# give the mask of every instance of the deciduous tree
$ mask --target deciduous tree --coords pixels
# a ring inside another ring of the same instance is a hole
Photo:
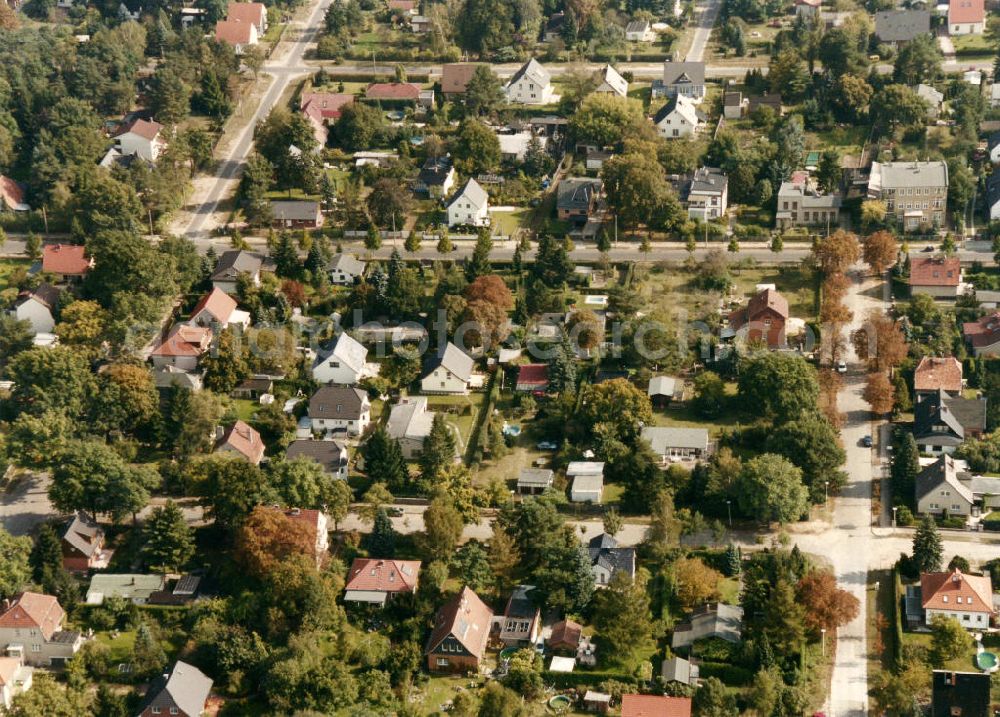
[[[802,482],[802,471],[785,458],[774,454],[763,454],[745,462],[737,482],[737,501],[743,513],[764,522],[774,522],[784,523],[796,521],[806,513],[808,506],[808,494]]]
[[[805,616],[806,626],[814,632],[825,630],[832,631],[846,624],[855,618],[859,611],[859,600],[848,591],[838,588],[836,579],[831,572],[824,570],[813,570],[800,580],[797,587],[798,600],[806,607]]]
[[[894,390],[891,382],[885,372],[875,372],[868,374],[864,391],[862,396],[869,404],[873,412],[877,414],[886,414],[892,411],[894,403]]]
[[[674,564],[674,578],[677,598],[686,609],[691,609],[718,597],[718,585],[723,576],[719,572],[708,566],[699,557],[692,557],[678,559]]]
[[[868,235],[862,241],[862,249],[864,261],[868,264],[874,274],[879,276],[896,261],[898,252],[898,245],[894,236],[891,232],[881,230]]]
[[[236,556],[241,566],[252,576],[262,578],[272,573],[276,566],[289,556],[296,555],[314,557],[316,541],[315,529],[303,521],[290,519],[282,510],[262,505],[254,508],[236,534]]]

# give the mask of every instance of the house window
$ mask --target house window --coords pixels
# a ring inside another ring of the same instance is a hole
[[[180,713],[176,707],[171,707],[170,710],[170,714],[175,715]]]
[[[956,597],[956,603],[962,604],[963,598],[960,596]]]
[[[942,596],[942,601],[943,603],[947,603],[948,601],[948,597],[949,596],[946,595]]]
[[[155,706],[151,708],[152,714],[161,714],[162,710],[159,706]]]
[[[962,619],[965,621],[969,621],[970,617],[968,614],[966,614],[962,616]]]
[[[437,666],[442,667],[448,666],[449,665],[449,661],[447,658],[443,657],[438,657],[436,661]]]

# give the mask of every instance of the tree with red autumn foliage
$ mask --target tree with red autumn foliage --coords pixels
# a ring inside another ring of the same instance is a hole
[[[806,607],[805,620],[807,627],[815,633],[825,630],[832,631],[846,624],[855,618],[859,612],[859,600],[848,591],[838,588],[835,577],[831,572],[823,570],[812,570],[799,581],[796,592],[799,601]]]

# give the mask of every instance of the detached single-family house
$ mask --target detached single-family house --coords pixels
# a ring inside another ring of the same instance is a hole
[[[695,101],[687,95],[678,94],[671,97],[668,101],[652,118],[653,123],[657,128],[658,134],[665,139],[673,139],[689,137],[699,131],[704,125],[705,117],[698,109]]]
[[[991,674],[982,672],[960,672],[945,670],[934,670],[932,674],[932,697],[930,717],[964,717],[970,715],[989,715],[991,704]]]
[[[326,474],[345,481],[348,476],[348,449],[342,442],[332,439],[319,440],[311,439],[298,439],[291,442],[286,449],[285,460],[307,459],[318,463]]]
[[[540,149],[544,149],[549,139],[543,135],[537,135],[531,130],[511,132],[507,130],[497,131],[496,136],[500,146],[501,159],[506,162],[521,162],[525,160],[533,142],[537,143]]]
[[[366,362],[368,349],[346,332],[342,332],[338,337],[332,349],[318,351],[311,370],[313,380],[320,384],[334,384],[355,385],[366,376]]]
[[[629,42],[653,42],[656,38],[656,34],[650,22],[645,20],[635,20],[630,22],[626,25],[625,32],[625,39]]]
[[[678,656],[673,656],[668,659],[664,660],[661,665],[661,675],[664,681],[668,684],[674,682],[686,685],[698,685],[700,669],[698,665]]]
[[[586,223],[591,216],[596,206],[598,198],[603,188],[603,183],[600,179],[582,178],[567,178],[559,182],[557,189],[556,211],[558,219],[579,224]]]
[[[86,513],[78,511],[70,522],[62,537],[61,545],[63,566],[67,571],[83,573],[88,571],[107,568],[114,551],[105,548],[105,535],[103,529]]]
[[[468,392],[472,382],[474,362],[472,358],[453,344],[449,342],[444,349],[431,359],[427,365],[425,374],[421,381],[421,392],[428,394],[463,394]]]
[[[563,619],[553,625],[550,635],[544,643],[551,653],[576,655],[582,636],[582,626],[577,622],[567,619]]]
[[[677,625],[674,630],[671,644],[672,648],[688,647],[698,640],[715,637],[733,643],[738,643],[741,639],[741,626],[743,615],[742,607],[719,603],[706,606],[695,612],[683,623]]]
[[[358,280],[364,276],[366,266],[365,262],[348,253],[340,253],[334,255],[326,267],[332,284],[340,286],[349,286],[354,284]]]
[[[273,395],[274,381],[271,377],[261,374],[259,375],[253,375],[243,380],[230,392],[230,397],[238,399],[256,401],[260,401],[264,396]]]
[[[251,23],[255,26],[259,36],[263,36],[268,27],[268,21],[267,8],[263,3],[255,2],[229,2],[227,6],[227,12],[226,16],[227,20]]]
[[[955,516],[967,516],[972,515],[975,502],[975,495],[967,482],[970,477],[967,473],[959,471],[954,458],[949,455],[941,455],[937,460],[923,468],[915,478],[915,496],[918,513]]]
[[[981,575],[967,575],[957,568],[949,572],[922,573],[920,580],[922,607],[925,614],[925,620],[929,623],[932,617],[939,615],[956,619],[965,628],[983,630],[990,627],[990,620],[995,612],[992,596],[992,586],[989,574]]]
[[[470,177],[452,197],[448,203],[446,209],[449,227],[464,225],[479,227],[489,226],[490,222],[489,211],[489,195],[475,179]]]
[[[593,92],[603,94],[612,94],[624,98],[628,97],[628,91],[629,83],[617,71],[614,67],[608,64],[595,74],[595,80],[597,85]]]
[[[469,587],[465,587],[440,608],[435,617],[433,628],[425,649],[428,670],[432,672],[477,672],[485,652],[493,619],[493,612]]]
[[[955,357],[941,357],[923,356],[914,372],[914,395],[918,401],[926,395],[943,391],[953,396],[959,396],[963,388],[963,371],[962,364]]]
[[[384,607],[386,603],[403,594],[415,594],[419,583],[420,561],[372,558],[355,558],[349,571],[344,596],[345,602],[367,603]]]
[[[540,609],[531,599],[530,592],[536,588],[530,585],[518,585],[513,591],[507,602],[500,624],[499,640],[508,646],[534,646],[539,637],[541,630],[541,614]]]
[[[731,91],[724,94],[723,103],[723,114],[726,119],[739,119],[742,117],[746,104],[741,91]]]
[[[238,310],[236,300],[220,289],[214,288],[200,300],[191,313],[190,323],[197,326],[225,329],[232,325],[238,325],[245,330],[250,326],[251,317],[249,312]]]
[[[260,34],[254,24],[237,20],[221,20],[216,23],[215,40],[228,44],[234,48],[236,55],[241,55],[247,48],[259,44]]]
[[[699,103],[705,98],[705,62],[683,62],[667,60],[664,64],[662,81],[658,80],[654,81],[652,89],[652,97],[672,97],[678,95],[683,95]]]
[[[987,176],[986,183],[986,191],[987,211],[991,222],[1000,218],[1000,173],[994,172]],[[995,164],[1000,164],[1000,151],[995,147],[991,147],[991,160]],[[993,141],[991,137],[991,146]]]
[[[809,19],[816,17],[819,13],[822,4],[822,0],[796,0],[795,5],[795,12],[797,17],[803,17]]]
[[[926,294],[936,298],[946,298],[953,299],[957,298],[962,279],[962,267],[958,257],[918,257],[911,259],[909,283],[911,294]]]
[[[732,312],[728,318],[730,330],[736,335],[742,336],[747,341],[759,341],[765,343],[769,349],[784,348],[787,344],[785,330],[789,315],[788,300],[773,288],[766,288],[751,298],[746,307]]]
[[[647,389],[647,393],[654,407],[661,408],[668,406],[671,402],[683,399],[683,380],[672,376],[655,376],[650,378]]]
[[[386,427],[387,434],[398,442],[404,458],[408,460],[413,460],[419,457],[423,450],[425,439],[430,435],[435,413],[428,410],[428,402],[425,396],[401,398],[399,402],[392,407]]]
[[[324,220],[319,201],[297,200],[271,200],[270,205],[272,216],[272,225],[281,228],[317,228],[323,225]]]
[[[984,0],[950,0],[948,7],[948,29],[949,35],[955,36],[973,34],[983,34],[985,27],[985,5]]]
[[[1000,311],[996,311],[973,322],[963,323],[963,336],[970,345],[976,357],[985,356],[995,356],[1000,355]]]
[[[774,116],[781,117],[783,113],[782,95],[779,93],[771,93],[765,92],[760,95],[751,95],[747,101],[747,114],[751,117],[755,117],[759,111],[766,111],[773,112]]]
[[[418,85],[411,83],[372,83],[367,86],[365,92],[365,100],[377,102],[384,105],[393,106],[415,106],[420,99],[421,89]]]
[[[603,483],[604,463],[591,461],[573,461],[566,468],[566,478],[571,481],[570,498],[571,502],[589,502],[595,504],[601,504],[603,493]]]
[[[123,156],[135,155],[149,162],[155,162],[167,145],[164,135],[164,126],[157,122],[140,118],[135,118],[123,126],[115,136],[117,147]]]
[[[214,449],[214,453],[234,453],[241,456],[254,465],[259,465],[263,458],[265,448],[262,438],[257,431],[242,420],[238,420],[224,430],[221,429]]]
[[[913,435],[921,452],[933,455],[948,454],[952,453],[968,438],[979,438],[986,429],[986,398],[969,399],[951,396],[942,390],[925,396],[918,401],[914,409]]]
[[[273,265],[258,254],[243,250],[229,250],[222,253],[217,260],[216,266],[210,278],[214,287],[220,289],[229,294],[237,293],[237,283],[240,275],[245,275],[253,286],[260,286],[261,271],[272,269]]]
[[[608,585],[616,574],[622,573],[634,579],[636,566],[636,552],[634,547],[620,547],[614,537],[605,533],[590,539],[587,546],[587,552],[591,565],[595,586],[600,587]]]
[[[692,711],[692,697],[673,697],[657,695],[639,694],[623,694],[621,700],[621,717],[691,717]]]
[[[511,77],[505,88],[505,92],[508,102],[521,104],[536,105],[546,105],[559,99],[553,94],[550,73],[532,57]]]
[[[0,211],[8,211],[13,212],[30,211],[30,206],[25,201],[25,186],[22,184],[4,175],[0,175]]]
[[[554,474],[551,469],[541,468],[522,468],[519,474],[516,486],[517,493],[521,495],[538,495],[553,487]]]
[[[880,42],[894,45],[911,41],[921,35],[930,33],[930,26],[931,14],[929,10],[902,9],[904,10],[888,10],[875,12],[875,34]]]
[[[524,364],[519,367],[515,390],[519,392],[529,392],[538,394],[547,392],[549,381],[549,368],[548,364]]]
[[[928,119],[936,119],[940,116],[941,110],[944,100],[944,94],[932,86],[924,83],[919,83],[916,89],[916,95],[928,103]]]
[[[21,658],[25,664],[36,666],[50,666],[63,665],[76,654],[82,645],[83,639],[81,633],[62,629],[65,613],[54,596],[26,591],[15,595],[4,603],[0,617],[0,653],[6,656]]]
[[[318,389],[309,401],[308,414],[312,429],[316,433],[343,432],[353,436],[361,435],[366,429],[370,420],[370,402],[366,392],[358,388],[339,386],[325,386]]]
[[[22,292],[15,304],[12,313],[16,319],[29,322],[32,332],[37,335],[51,333],[55,326],[53,311],[57,306],[61,291],[56,287],[49,284],[41,284],[35,290]]]
[[[448,63],[443,65],[441,79],[441,90],[447,100],[454,100],[464,95],[466,91],[467,85],[479,63]]]
[[[710,167],[700,167],[691,174],[679,177],[671,182],[677,191],[679,201],[686,210],[689,217],[705,221],[716,220],[725,216],[728,208],[728,177],[721,169]]]
[[[155,592],[164,591],[166,584],[165,576],[157,574],[113,574],[99,573],[92,577],[87,591],[85,600],[87,605],[101,605],[106,599],[114,597],[122,598],[139,605],[148,603],[151,595]]]
[[[153,348],[149,356],[155,369],[160,370],[170,367],[188,372],[193,371],[197,368],[199,360],[208,350],[212,341],[212,330],[207,327],[200,327],[187,324],[175,324],[161,342]]]
[[[793,180],[781,182],[777,197],[777,210],[775,215],[776,225],[779,229],[787,229],[793,227],[824,226],[837,227],[839,223],[839,214],[842,203],[842,197],[835,192],[827,193],[821,191],[805,177],[797,178],[793,176]]]
[[[54,244],[44,246],[42,252],[42,272],[53,274],[63,279],[78,279],[84,277],[89,271],[93,264],[93,260],[86,256],[85,246],[80,245]]]
[[[329,134],[329,127],[340,118],[342,109],[346,105],[354,102],[354,95],[338,93],[312,92],[305,92],[300,96],[299,105],[299,110],[309,121],[316,139],[320,147],[326,146]]]
[[[449,156],[427,158],[422,166],[414,186],[415,191],[422,192],[433,198],[441,198],[448,195],[454,186],[456,179],[456,172]]]
[[[31,689],[33,678],[33,668],[24,664],[23,659],[19,657],[11,656],[7,657],[0,657],[0,709],[7,710],[11,707],[14,697]]]
[[[994,83],[990,86],[989,99],[989,106],[992,108],[1000,107],[1000,82]]]
[[[182,717],[199,717],[204,714],[213,683],[212,679],[193,666],[178,660],[168,674],[164,674],[151,683],[140,709],[139,717],[152,717],[172,715]]]
[[[709,451],[709,435],[707,429],[701,428],[688,428],[648,426],[642,428],[641,437],[649,443],[654,453],[660,456],[663,465],[682,460],[699,460],[706,457]]]

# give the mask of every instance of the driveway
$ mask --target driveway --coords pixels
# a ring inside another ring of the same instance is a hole
[[[59,517],[60,513],[54,509],[48,497],[47,492],[50,479],[47,473],[32,473],[24,472],[15,477],[0,495],[0,523],[7,531],[16,536],[30,535],[40,523]]]

